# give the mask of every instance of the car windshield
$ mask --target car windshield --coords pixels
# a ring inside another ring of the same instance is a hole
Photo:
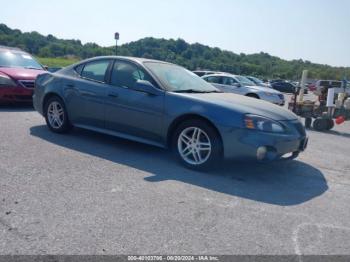
[[[236,80],[238,80],[240,83],[241,84],[245,86],[255,86],[256,84],[247,78],[243,76],[235,76]]]
[[[221,92],[210,84],[193,73],[181,67],[176,65],[163,63],[153,62],[144,62],[145,66],[157,77],[167,90],[174,92],[189,92],[198,93],[217,92]]]
[[[263,81],[259,79],[254,77],[250,77],[250,80],[256,83],[257,84],[263,84]]]
[[[10,67],[21,68],[36,69],[41,70],[43,69],[41,65],[28,54],[24,53],[7,51],[0,51],[0,67]]]

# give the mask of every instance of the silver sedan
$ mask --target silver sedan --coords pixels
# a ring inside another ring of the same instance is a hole
[[[222,91],[228,93],[233,93],[255,98],[260,99],[282,106],[285,104],[285,100],[284,95],[280,92],[271,88],[266,87],[258,86],[246,77],[237,75],[228,74],[224,74],[215,74],[207,75],[202,77],[205,81],[209,82]]]

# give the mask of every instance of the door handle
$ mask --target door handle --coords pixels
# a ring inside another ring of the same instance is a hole
[[[94,92],[92,92],[84,90],[80,90],[79,93],[84,96],[92,96],[90,97],[96,96],[96,93]]]
[[[117,98],[118,96],[118,94],[116,93],[109,93],[108,96],[113,98]]]

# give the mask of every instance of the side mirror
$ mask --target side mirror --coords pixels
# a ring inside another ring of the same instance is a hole
[[[43,65],[44,70],[47,71],[48,71],[49,67],[47,65]]]
[[[133,89],[137,91],[146,93],[152,95],[159,95],[159,91],[156,89],[152,83],[146,80],[137,80],[137,81],[134,86]]]

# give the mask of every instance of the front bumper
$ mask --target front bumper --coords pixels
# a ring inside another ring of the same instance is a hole
[[[0,102],[32,102],[33,89],[26,88],[22,87],[0,87]]]
[[[221,128],[220,129],[222,136],[224,148],[224,158],[229,159],[244,159],[251,160],[268,161],[282,159],[284,158],[289,159],[297,157],[299,153],[305,150],[308,144],[308,138],[304,132],[300,131],[296,128],[287,134],[283,134],[269,133],[239,128]],[[299,121],[290,121],[291,127]]]
[[[283,95],[279,96],[280,95],[269,95],[261,94],[260,97],[261,99],[272,103],[280,106],[284,106],[285,104],[285,99]]]

